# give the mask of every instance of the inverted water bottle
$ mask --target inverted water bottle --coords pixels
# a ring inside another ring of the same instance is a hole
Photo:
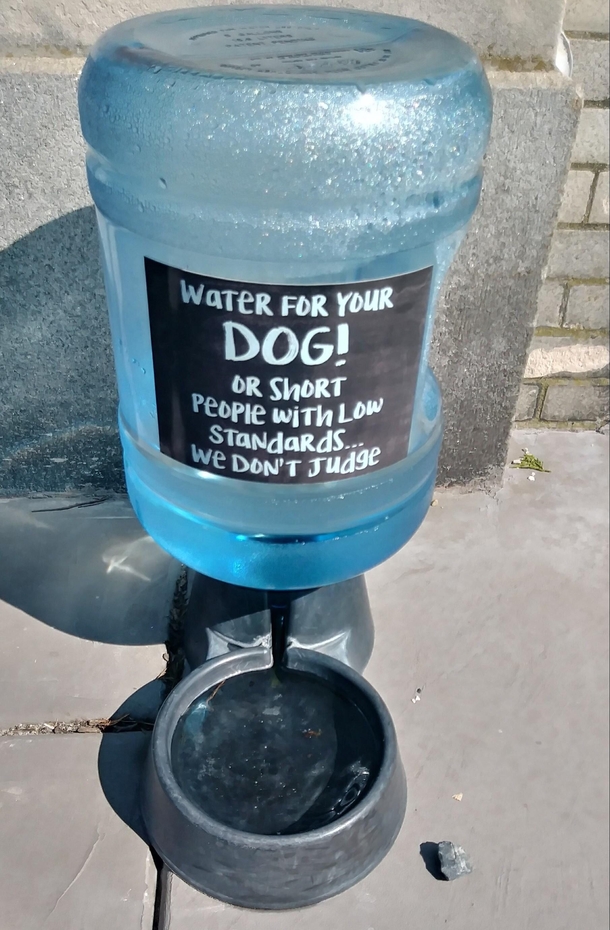
[[[441,397],[428,362],[434,307],[441,283],[478,201],[491,116],[490,91],[481,65],[471,47],[439,29],[402,17],[318,7],[215,7],[150,15],[122,23],[105,34],[90,54],[80,81],[79,100],[90,188],[97,210],[120,400],[119,418],[128,491],[139,520],[160,545],[199,573],[246,587],[283,590],[311,588],[356,576],[391,555],[413,535],[426,513],[433,491],[442,433]]]

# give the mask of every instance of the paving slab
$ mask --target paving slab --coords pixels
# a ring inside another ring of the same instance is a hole
[[[90,495],[0,500],[0,618],[3,634],[3,648],[0,654],[0,730],[22,723],[108,717],[129,699],[128,711],[138,716],[151,716],[161,699],[162,685],[154,680],[163,672],[168,619],[179,566],[150,539],[139,524],[126,498],[101,499]]]
[[[543,460],[549,474],[507,469],[503,489],[498,494],[442,492],[420,532],[402,551],[369,574],[368,582],[376,630],[376,645],[366,676],[379,690],[393,715],[410,786],[405,825],[391,854],[365,881],[334,899],[297,912],[264,913],[237,909],[196,893],[174,878],[169,930],[381,930],[401,930],[406,927],[457,930],[600,930],[607,925],[607,789],[608,437],[597,433],[536,432],[520,430],[513,435],[513,458],[524,446]],[[453,882],[438,882],[426,868],[419,847],[444,840],[463,846],[475,866],[472,874]]]
[[[106,799],[97,773],[101,738],[93,735],[0,738],[0,930],[151,930],[157,876],[146,843],[117,816]],[[137,768],[147,744],[144,734],[118,734],[102,738],[115,742],[115,748]],[[124,805],[135,808],[137,779],[123,782]]]

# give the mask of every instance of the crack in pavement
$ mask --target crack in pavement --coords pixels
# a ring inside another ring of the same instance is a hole
[[[99,827],[96,825],[96,837],[89,851],[86,856],[84,861],[77,873],[59,897],[52,909],[47,916],[43,925],[46,925],[56,910],[60,903],[81,876],[86,868],[92,857],[98,844],[105,836],[105,834],[100,834]]]
[[[120,733],[133,732],[151,732],[154,726],[154,721],[134,718],[129,715],[123,715],[117,718],[105,718],[83,719],[68,721],[59,721],[36,723],[20,723],[8,728],[0,729],[0,737],[40,736],[45,735],[88,734]]]

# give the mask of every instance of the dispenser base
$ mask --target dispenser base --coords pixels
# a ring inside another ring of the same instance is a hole
[[[316,651],[339,660],[361,673],[370,659],[374,642],[374,629],[364,575],[335,584],[308,590],[276,593],[236,586],[196,573],[193,579],[185,620],[184,635],[185,656],[189,667],[193,670],[208,660],[240,648],[271,645],[271,608],[282,599],[290,607],[290,625],[287,646]]]

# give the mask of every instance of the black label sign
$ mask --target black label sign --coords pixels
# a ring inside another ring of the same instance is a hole
[[[161,452],[184,464],[227,477],[260,482],[299,483],[334,481],[388,466],[406,457],[432,273],[431,268],[388,279],[350,284],[298,286],[264,285],[221,280],[187,272],[145,258],[160,443]]]

